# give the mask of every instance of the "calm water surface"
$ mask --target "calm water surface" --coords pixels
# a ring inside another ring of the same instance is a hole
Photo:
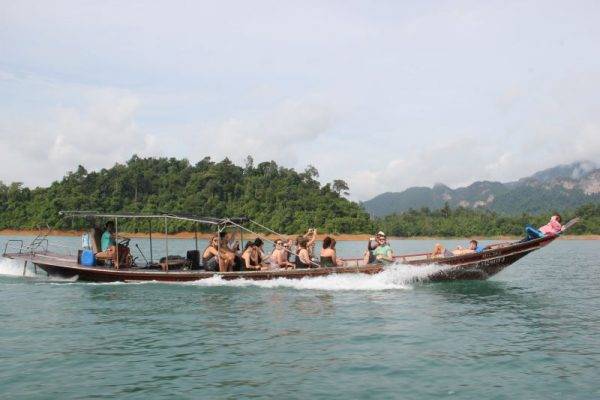
[[[600,243],[595,241],[559,241],[529,256],[488,281],[444,283],[414,282],[415,269],[398,265],[377,276],[346,276],[257,283],[223,282],[217,279],[189,284],[95,284],[21,277],[22,267],[6,260],[0,261],[0,389],[1,399],[141,399],[260,398],[487,399],[600,399]],[[409,252],[433,248],[432,241],[394,241],[394,249]],[[338,244],[340,254],[357,255],[364,249],[365,243],[347,242]],[[170,249],[184,250],[193,247],[193,242],[180,240],[169,244]],[[77,244],[77,239],[57,238],[63,244]],[[144,250],[147,242],[138,241]]]

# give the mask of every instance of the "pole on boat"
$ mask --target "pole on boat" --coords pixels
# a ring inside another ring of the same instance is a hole
[[[198,227],[198,223],[196,222],[194,226],[195,243],[195,247],[196,253],[198,250],[198,238],[197,233]]]
[[[150,264],[153,264],[153,253],[152,234],[152,218],[149,218],[149,231],[150,249]]]
[[[165,270],[168,271],[168,258],[169,254],[168,241],[168,220],[166,216],[165,217],[165,244],[166,248],[165,265]]]
[[[115,215],[115,240],[116,256],[116,260],[115,265],[118,270],[119,267],[119,252],[118,233],[118,219]]]
[[[217,238],[218,236],[217,253],[217,257],[219,272],[221,271],[221,264],[222,262],[220,258],[221,256],[220,248],[221,244],[221,225],[218,225],[218,233]]]
[[[25,276],[26,275],[27,263],[29,261],[25,261],[24,263],[23,274],[21,275]]]
[[[240,252],[243,252],[244,246],[243,235],[243,231],[240,227],[239,231],[240,233]]]
[[[167,225],[168,221],[166,216],[165,219],[165,253],[166,251],[165,258],[165,269],[168,270],[169,268],[169,230]]]

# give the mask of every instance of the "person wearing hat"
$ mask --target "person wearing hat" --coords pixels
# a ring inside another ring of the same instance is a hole
[[[365,264],[370,264],[375,262],[380,263],[394,262],[393,256],[393,252],[390,246],[387,242],[386,236],[384,232],[379,231],[374,238],[370,238],[368,242],[367,252],[365,254],[365,259],[364,257]]]

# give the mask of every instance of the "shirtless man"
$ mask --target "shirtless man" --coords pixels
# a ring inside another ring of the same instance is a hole
[[[272,253],[270,259],[270,263],[271,269],[289,268],[293,268],[295,264],[293,264],[287,260],[287,253],[284,248],[284,243],[281,239],[277,239],[275,243],[275,248]]]

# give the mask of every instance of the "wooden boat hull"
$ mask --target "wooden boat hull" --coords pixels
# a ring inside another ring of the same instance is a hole
[[[381,272],[385,267],[378,264],[361,265],[355,260],[357,265],[332,268],[318,268],[291,270],[229,272],[224,273],[200,271],[172,271],[148,270],[140,268],[120,269],[101,267],[87,267],[77,264],[76,258],[45,252],[33,254],[4,254],[5,257],[21,260],[47,272],[51,276],[95,282],[117,282],[152,281],[175,282],[193,281],[217,277],[227,280],[241,279],[258,280],[268,280],[281,278],[292,279],[323,276],[335,274],[375,274]],[[457,256],[434,260],[428,258],[412,259],[408,256],[397,256],[398,262],[416,267],[434,264],[440,266],[439,270],[434,271],[426,278],[431,281],[480,280],[489,278],[526,255],[552,242],[556,237],[546,237],[522,243],[516,243],[478,253]]]

